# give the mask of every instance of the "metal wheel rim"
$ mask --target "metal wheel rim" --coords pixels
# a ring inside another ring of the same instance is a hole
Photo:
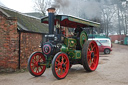
[[[45,62],[46,61],[44,56],[40,53],[35,53],[31,58],[30,64],[30,68],[33,74],[36,75],[41,75],[43,72],[44,74],[44,72],[46,68],[46,66],[39,66],[38,63],[41,62]]]
[[[63,53],[62,53],[58,55],[55,61],[55,71],[56,75],[60,78],[64,78],[67,74],[69,69],[69,61],[67,55],[66,55]],[[65,67],[62,66],[64,63]]]
[[[95,41],[91,41],[88,47],[87,58],[88,61],[88,65],[91,70],[95,70],[97,68],[99,60],[99,52],[98,47]],[[91,54],[94,53],[94,58],[91,57]]]

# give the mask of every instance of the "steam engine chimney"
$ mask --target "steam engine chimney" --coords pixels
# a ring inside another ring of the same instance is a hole
[[[49,29],[49,34],[53,34],[54,30],[54,18],[55,8],[49,8],[47,9],[48,13],[48,17]]]

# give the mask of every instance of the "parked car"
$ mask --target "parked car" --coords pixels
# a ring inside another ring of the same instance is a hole
[[[110,46],[105,46],[98,41],[95,42],[97,43],[99,50],[99,52],[104,52],[104,54],[110,54],[110,53],[112,50]]]
[[[112,44],[110,39],[108,38],[89,38],[89,40],[92,40],[99,41],[102,45],[111,47],[112,49]]]

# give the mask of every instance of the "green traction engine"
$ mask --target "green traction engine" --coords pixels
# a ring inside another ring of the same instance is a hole
[[[73,66],[71,65],[79,64],[83,65],[84,69],[89,72],[95,71],[98,65],[99,59],[99,52],[98,47],[95,41],[88,41],[88,37],[86,32],[85,29],[94,27],[98,28],[100,25],[99,23],[87,20],[77,18],[72,16],[64,15],[54,15],[55,9],[56,8],[49,8],[48,11],[48,16],[41,19],[41,23],[48,24],[49,28],[49,33],[45,35],[46,41],[47,42],[43,42],[41,45],[42,52],[33,52],[30,56],[28,60],[28,69],[31,74],[36,77],[40,76],[45,72],[46,68],[52,68],[52,72],[54,76],[58,79],[62,79],[66,77],[70,68]]]

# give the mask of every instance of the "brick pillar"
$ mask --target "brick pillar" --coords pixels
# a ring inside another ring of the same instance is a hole
[[[18,59],[19,53],[18,55],[19,46],[18,48],[19,39],[19,35],[17,31],[17,20],[16,18],[8,17],[4,16],[4,14],[0,14],[0,72],[10,72],[15,71],[18,67]]]

